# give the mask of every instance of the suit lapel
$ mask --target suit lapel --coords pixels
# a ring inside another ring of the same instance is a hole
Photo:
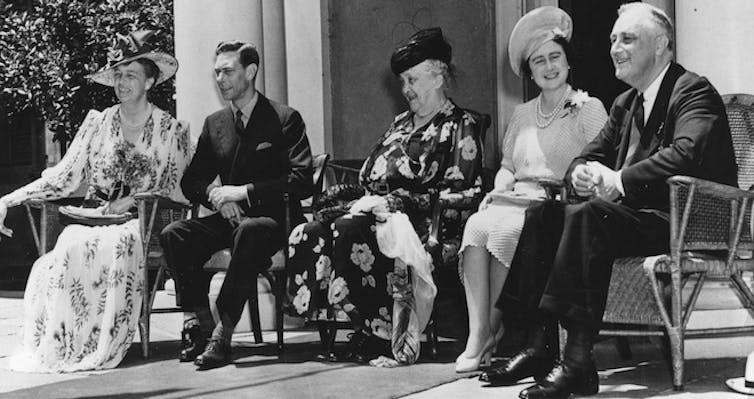
[[[669,68],[662,81],[645,129],[642,135],[641,144],[643,148],[654,148],[662,141],[664,130],[664,122],[667,116],[667,112],[671,95],[677,79],[686,71],[679,64],[671,63]]]
[[[231,169],[231,182],[235,177],[236,172],[241,169],[255,156],[251,153],[256,151],[257,146],[262,142],[270,140],[268,136],[272,129],[272,125],[276,120],[276,114],[272,108],[268,100],[259,92],[259,96],[248,122],[245,127],[243,134],[240,138],[236,154]],[[231,129],[235,131],[234,123],[231,123]]]
[[[625,102],[619,109],[623,111],[624,115],[621,119],[622,123],[621,128],[621,142],[619,148],[619,152],[616,164],[616,170],[621,169],[626,161],[626,157],[630,142],[632,123],[633,125],[632,118],[635,111],[636,103],[637,103],[636,98],[638,95],[638,90],[632,89]],[[625,106],[630,104],[630,108],[626,108]]]

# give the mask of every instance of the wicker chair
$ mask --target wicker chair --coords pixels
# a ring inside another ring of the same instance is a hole
[[[267,270],[260,272],[270,285],[273,294],[275,298],[275,319],[277,338],[277,352],[281,355],[284,348],[283,328],[284,314],[283,304],[286,293],[286,271],[288,255],[288,245],[284,246],[272,256],[272,264]],[[251,285],[248,297],[249,317],[255,342],[263,343],[259,310],[258,293],[256,279]],[[312,202],[321,194],[325,175],[324,171],[329,159],[329,154],[320,154],[313,157],[313,176],[314,192]],[[229,249],[216,252],[205,264],[203,268],[207,272],[225,273],[229,265],[231,255]],[[285,225],[286,237],[290,234],[292,226],[289,213],[287,210]],[[302,204],[304,213],[311,212],[310,206]],[[287,204],[289,199],[286,193],[285,198]]]
[[[160,287],[165,275],[166,265],[162,256],[162,251],[158,237],[160,231],[171,222],[186,218],[189,207],[157,195],[146,193],[134,195],[137,204],[141,241],[148,244],[143,246],[144,252],[144,276],[145,286],[149,288],[142,291],[142,307],[138,324],[141,340],[143,358],[148,358],[149,352],[150,314],[180,311],[179,307],[155,309],[153,307],[156,291]],[[31,200],[24,203],[37,249],[40,256],[51,250],[57,237],[63,229],[60,222],[58,208],[63,205],[81,204],[82,198],[67,198],[62,200],[49,201],[37,199]],[[150,271],[156,272],[156,277],[151,285],[149,277]]]
[[[751,209],[754,192],[748,191],[754,183],[754,96],[746,94],[723,95],[730,124],[738,170],[738,188],[686,176],[674,176],[668,179],[670,190],[670,253],[657,256],[620,258],[614,262],[602,328],[599,334],[610,336],[658,336],[667,338],[672,371],[672,382],[675,390],[683,389],[684,355],[684,337],[706,337],[718,334],[752,334],[754,326],[689,329],[686,327],[705,281],[712,279],[728,281],[745,308],[754,316],[754,295],[742,278],[742,273],[754,271],[754,261],[751,256],[754,245],[750,228]],[[556,195],[564,195],[557,184],[551,184]],[[682,295],[685,285],[690,286],[690,295]],[[565,338],[564,330],[561,330],[561,348]]]

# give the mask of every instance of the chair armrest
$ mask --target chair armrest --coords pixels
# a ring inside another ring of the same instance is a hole
[[[188,204],[175,201],[163,195],[155,193],[139,193],[134,195],[134,199],[138,202],[143,201],[155,200],[159,202],[158,205],[159,207],[164,209],[181,210],[187,210],[192,208],[192,204]]]
[[[723,184],[689,176],[678,175],[667,178],[667,183],[672,186],[691,186],[695,187],[695,191],[698,193],[725,200],[742,200],[747,198],[754,199],[754,191],[749,191]]]
[[[538,184],[544,188],[546,197],[548,199],[559,200],[563,201],[567,200],[567,189],[563,181],[559,179],[554,179],[542,178],[537,180]]]

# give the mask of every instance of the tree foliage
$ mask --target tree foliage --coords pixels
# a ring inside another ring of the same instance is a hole
[[[69,141],[89,109],[102,109],[117,102],[112,89],[90,81],[86,77],[107,64],[107,48],[113,44],[116,33],[125,34],[133,30],[146,29],[154,30],[157,34],[156,46],[171,55],[174,51],[172,0],[28,0],[23,4],[0,1],[0,73],[0,104],[11,117],[30,108],[44,119],[57,140]],[[150,101],[174,114],[175,107],[173,79],[150,90]]]

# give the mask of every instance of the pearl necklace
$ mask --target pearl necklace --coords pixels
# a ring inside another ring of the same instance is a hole
[[[542,129],[547,128],[553,122],[555,118],[562,110],[565,104],[565,101],[571,91],[570,86],[565,90],[563,95],[558,102],[552,112],[546,114],[542,112],[541,104],[542,94],[537,97],[536,105],[536,114],[535,121],[537,126]],[[544,121],[545,122],[540,122],[540,119]]]

